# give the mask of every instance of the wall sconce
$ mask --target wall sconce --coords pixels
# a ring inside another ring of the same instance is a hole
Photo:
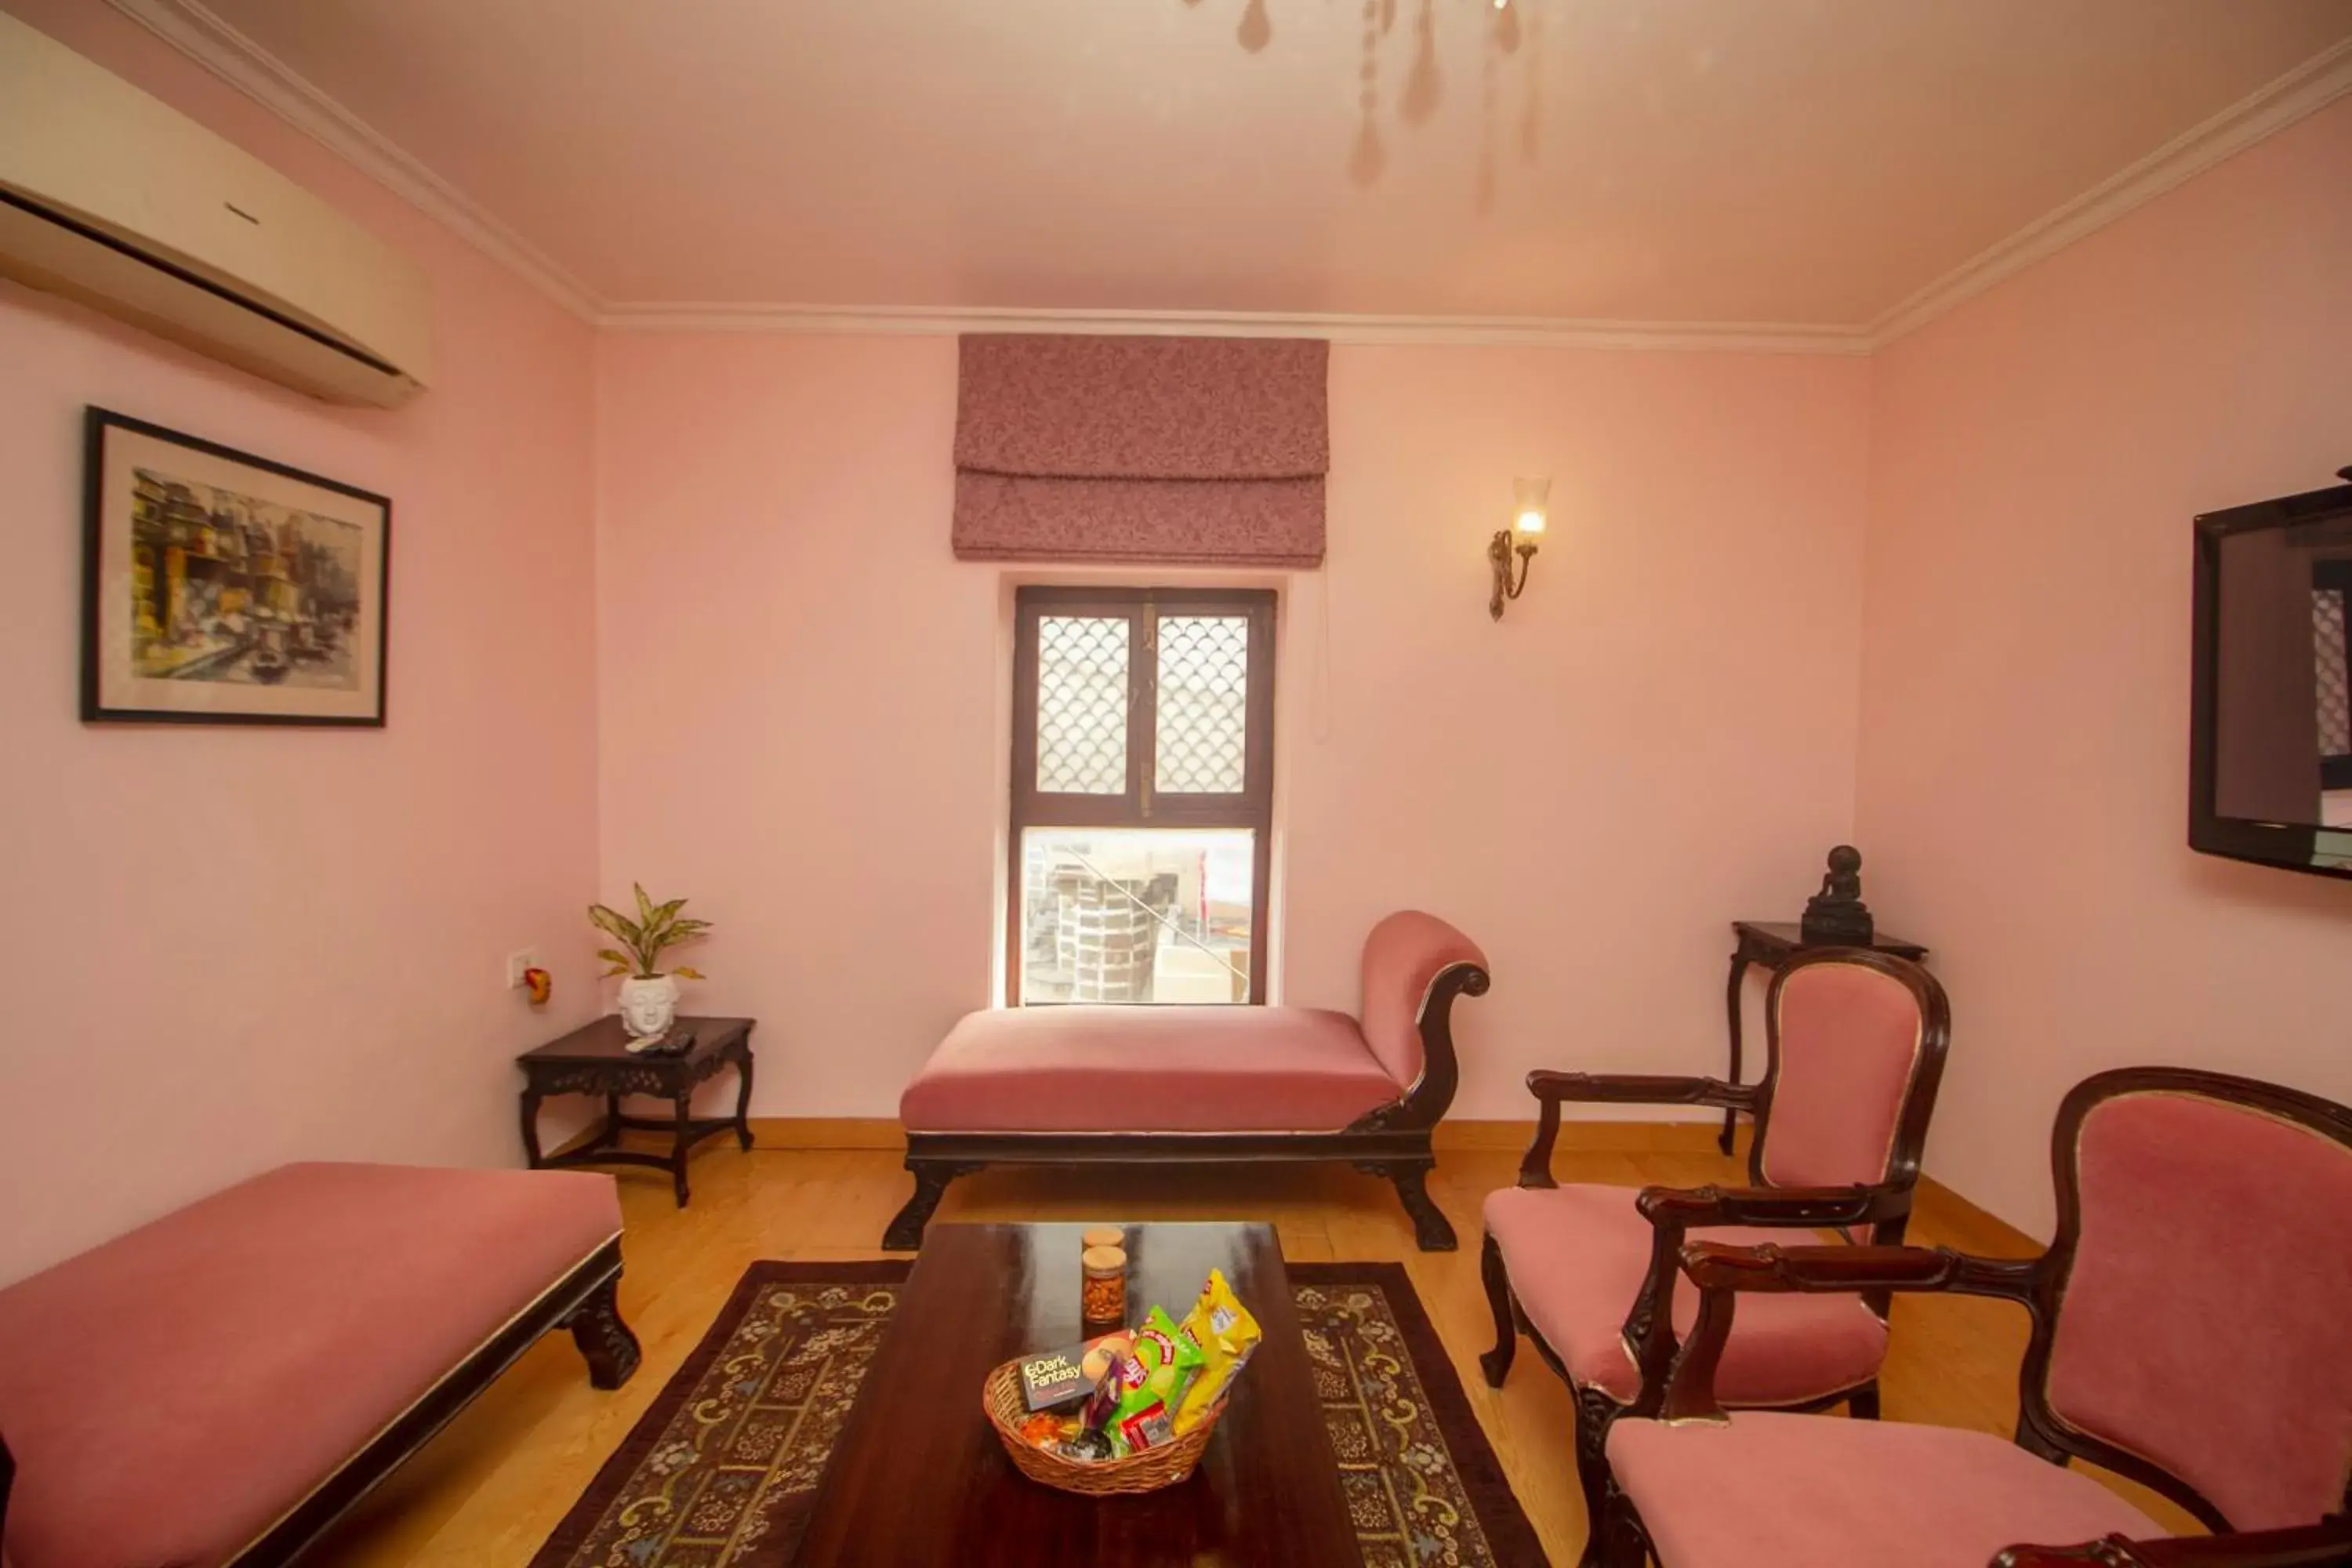
[[[1491,618],[1501,619],[1507,601],[1517,599],[1524,590],[1531,561],[1548,522],[1548,499],[1550,479],[1515,479],[1515,502],[1512,527],[1495,532],[1487,552],[1493,572],[1493,590],[1489,605]],[[1515,553],[1518,561],[1515,576],[1513,563]]]

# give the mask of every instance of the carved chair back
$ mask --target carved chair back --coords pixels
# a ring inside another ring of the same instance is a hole
[[[2129,1068],[2100,1074],[2077,1086],[2062,1104],[2053,1132],[2058,1231],[2033,1279],[2034,1332],[2021,1370],[2020,1443],[2047,1457],[2078,1456],[2163,1490],[2213,1528],[2251,1530],[2302,1524],[2352,1506],[2352,1110],[2296,1091],[2247,1079],[2180,1068]]]
[[[1950,1007],[1940,984],[1916,963],[1864,949],[1826,948],[1801,952],[1775,973],[1766,998],[1769,1061],[1758,1089],[1750,1169],[1754,1184],[1780,1186],[1910,1185],[1915,1182],[1950,1040]],[[1873,1238],[1885,1245],[1900,1240],[1905,1222],[1898,1218],[1877,1226]]]

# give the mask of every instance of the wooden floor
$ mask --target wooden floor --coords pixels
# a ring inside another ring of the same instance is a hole
[[[318,1559],[333,1564],[520,1568],[707,1329],[745,1268],[759,1259],[839,1259],[883,1256],[872,1245],[911,1186],[894,1152],[878,1149],[739,1151],[715,1141],[694,1159],[692,1206],[676,1211],[666,1175],[629,1171],[620,1176],[626,1223],[622,1310],[644,1341],[645,1363],[625,1390],[593,1392],[567,1335],[541,1342],[337,1531]],[[1479,1201],[1515,1178],[1516,1150],[1443,1148],[1432,1191],[1465,1240],[1455,1254],[1420,1254],[1389,1186],[1342,1169],[1107,1177],[995,1171],[956,1183],[939,1220],[1266,1218],[1292,1260],[1402,1260],[1515,1489],[1557,1564],[1575,1563],[1585,1528],[1570,1454],[1570,1406],[1565,1391],[1532,1352],[1520,1355],[1504,1391],[1486,1389],[1475,1360],[1491,1342],[1491,1321],[1478,1279]],[[2009,1432],[2015,1419],[2015,1372],[2027,1329],[2022,1313],[1996,1301],[1913,1298],[1898,1301],[1884,1394],[1885,1417]],[[1745,1171],[1677,1130],[1669,1143],[1654,1129],[1599,1128],[1554,1162],[1560,1180],[1619,1184],[1738,1183]],[[2022,1237],[1937,1189],[1924,1195],[1912,1238],[2003,1255],[2029,1250]],[[2194,1528],[2182,1512],[2125,1481],[2110,1483],[2176,1530]]]

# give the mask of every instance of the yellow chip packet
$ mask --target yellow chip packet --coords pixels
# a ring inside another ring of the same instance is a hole
[[[1223,1397],[1262,1339],[1261,1327],[1236,1298],[1222,1271],[1213,1269],[1200,1299],[1179,1327],[1180,1333],[1201,1352],[1204,1364],[1185,1394],[1176,1415],[1173,1428],[1179,1436],[1196,1427]]]

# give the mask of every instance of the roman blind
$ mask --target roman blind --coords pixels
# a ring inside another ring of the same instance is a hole
[[[1325,547],[1325,476],[1328,467],[1328,343],[1320,340],[977,333],[961,339],[953,548],[960,559],[1319,566]]]

